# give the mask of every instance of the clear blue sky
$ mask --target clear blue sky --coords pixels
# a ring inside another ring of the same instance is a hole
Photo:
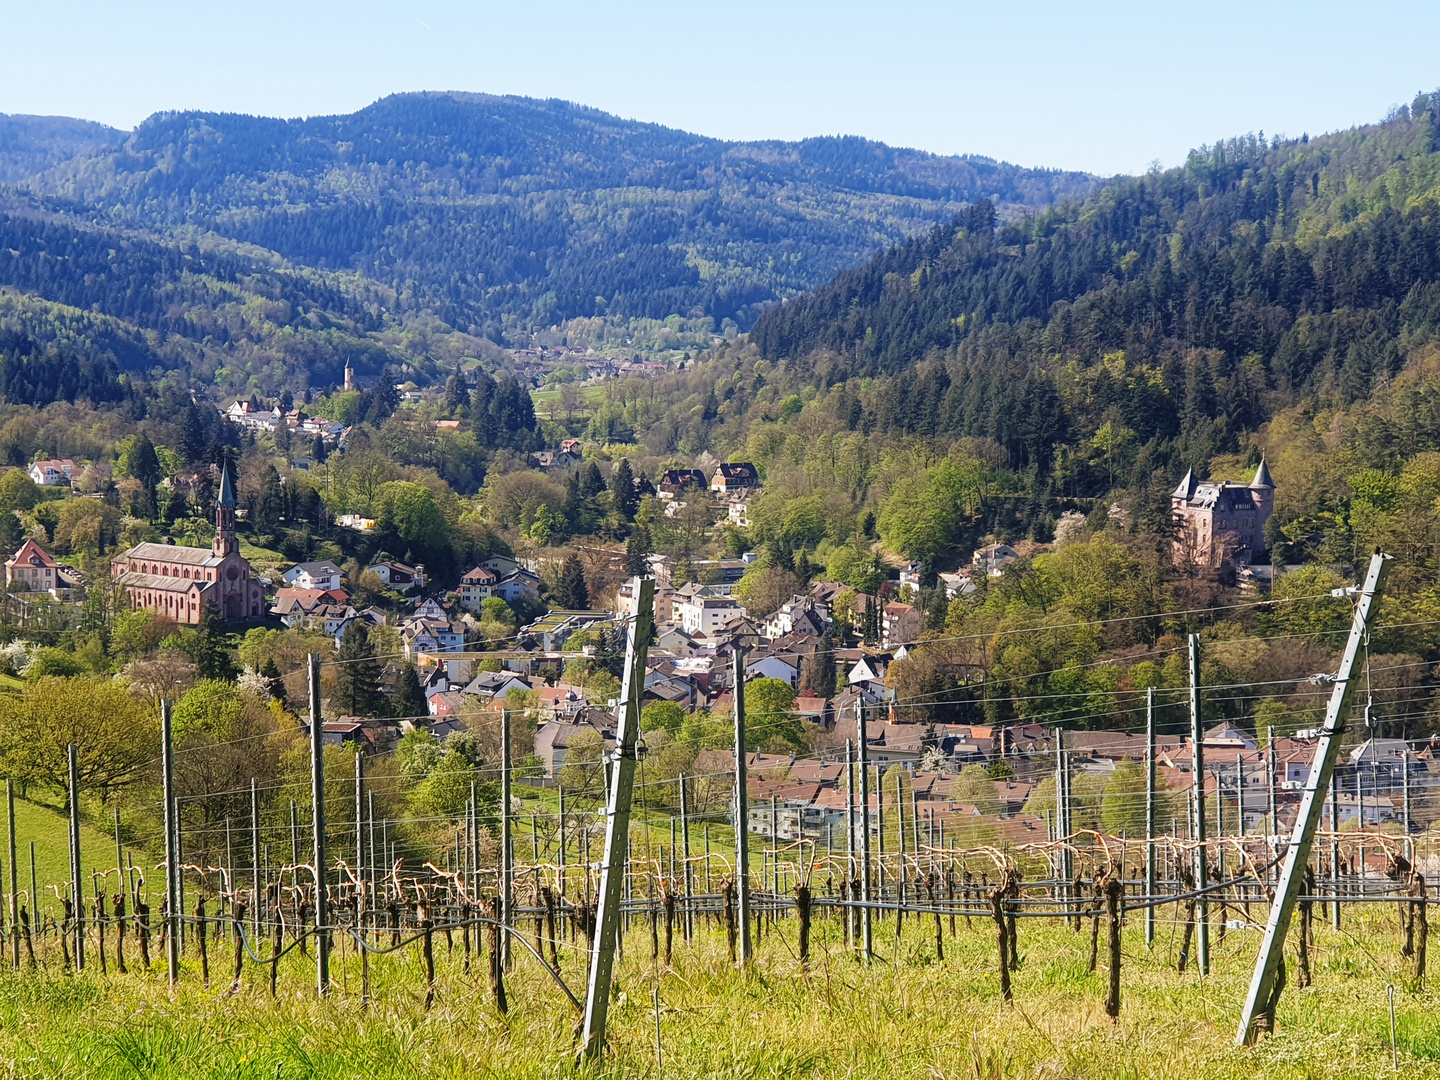
[[[725,138],[789,138],[846,132],[942,153],[980,153],[1017,162],[1116,173],[1178,163],[1192,146],[1251,131],[1300,135],[1372,121],[1419,90],[1440,87],[1440,3],[1149,3],[750,2],[696,3],[416,0],[221,4],[136,0],[129,4],[0,0],[0,112],[73,115],[129,128],[154,111],[191,108],[293,116],[352,111],[390,92],[449,89],[567,98],[626,116]]]

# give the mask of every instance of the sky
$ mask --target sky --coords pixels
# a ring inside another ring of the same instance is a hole
[[[387,94],[415,90],[458,90],[568,99],[628,117],[731,140],[852,134],[944,154],[980,154],[1025,165],[1080,169],[1105,175],[1179,164],[1190,148],[1250,131],[1298,137],[1381,119],[1390,108],[1440,85],[1440,4],[1393,0],[1389,5],[1269,3],[918,2],[760,2],[692,3],[426,0],[218,4],[145,0],[128,3],[0,0],[0,112],[78,116],[128,129],[158,110],[201,109],[292,117],[354,111]]]

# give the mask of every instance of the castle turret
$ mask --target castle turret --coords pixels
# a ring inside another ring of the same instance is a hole
[[[1275,487],[1263,455],[1254,477],[1249,486],[1252,492],[1263,519],[1267,519],[1273,511]]]
[[[355,382],[355,375],[351,363],[347,360],[344,372],[344,379],[343,388],[346,393],[356,389]]]
[[[235,532],[237,504],[228,461],[222,461],[220,482],[216,512],[216,534],[212,544],[212,550],[215,556],[220,557],[239,550],[238,540]]]

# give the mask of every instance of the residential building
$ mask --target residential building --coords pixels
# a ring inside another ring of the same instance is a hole
[[[483,600],[494,595],[494,589],[499,580],[496,575],[482,566],[477,566],[468,572],[461,578],[458,590],[459,603],[463,609],[472,612],[480,612]]]
[[[327,560],[299,564],[290,568],[283,572],[282,579],[286,584],[296,588],[326,590],[341,589],[343,584],[343,573],[334,563]]]
[[[399,562],[387,560],[375,563],[366,568],[366,572],[374,572],[386,587],[402,592],[423,588],[426,581],[423,563],[412,567]]]
[[[664,472],[657,485],[657,498],[668,501],[681,497],[681,493],[687,488],[703,492],[707,486],[706,474],[700,469],[669,469]]]
[[[493,589],[494,595],[512,603],[529,599],[533,600],[539,597],[540,578],[530,570],[520,567],[499,579]]]
[[[73,482],[76,467],[73,459],[49,459],[35,462],[28,470],[31,478],[38,486],[70,486]]]
[[[972,556],[972,565],[974,569],[992,577],[999,577],[1005,567],[1019,558],[1019,554],[1007,544],[996,542],[975,550]]]
[[[760,486],[757,468],[752,463],[722,463],[715,469],[710,482],[710,490],[724,499],[748,492]]]
[[[148,542],[134,546],[112,561],[112,578],[127,592],[133,609],[153,610],[183,623],[198,624],[206,604],[228,621],[258,619],[263,615],[263,590],[248,561],[240,555],[235,528],[236,500],[228,462],[222,467],[216,514],[216,535],[209,549]]]
[[[53,558],[32,540],[26,540],[18,550],[5,563],[5,581],[7,588],[15,591],[50,592],[59,586],[59,566]]]
[[[709,587],[691,583],[675,593],[674,612],[680,626],[688,635],[712,634],[730,622],[745,615],[745,610],[733,597],[721,594]]]
[[[910,604],[892,601],[884,606],[881,613],[881,644],[884,649],[894,649],[901,644],[916,641],[922,629],[922,619],[918,610]]]

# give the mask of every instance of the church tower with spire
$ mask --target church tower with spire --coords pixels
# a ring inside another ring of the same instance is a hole
[[[263,618],[263,588],[241,552],[236,530],[237,502],[232,466],[225,460],[221,464],[215,522],[217,530],[210,549],[155,542],[144,542],[118,555],[112,562],[112,579],[127,592],[133,609],[152,610],[186,625],[200,622],[207,608],[228,622],[251,621]]]
[[[221,462],[221,473],[216,511],[216,534],[212,542],[212,552],[218,559],[233,553],[238,553],[239,547],[236,531],[236,514],[237,502],[231,475],[231,467],[228,459]]]

